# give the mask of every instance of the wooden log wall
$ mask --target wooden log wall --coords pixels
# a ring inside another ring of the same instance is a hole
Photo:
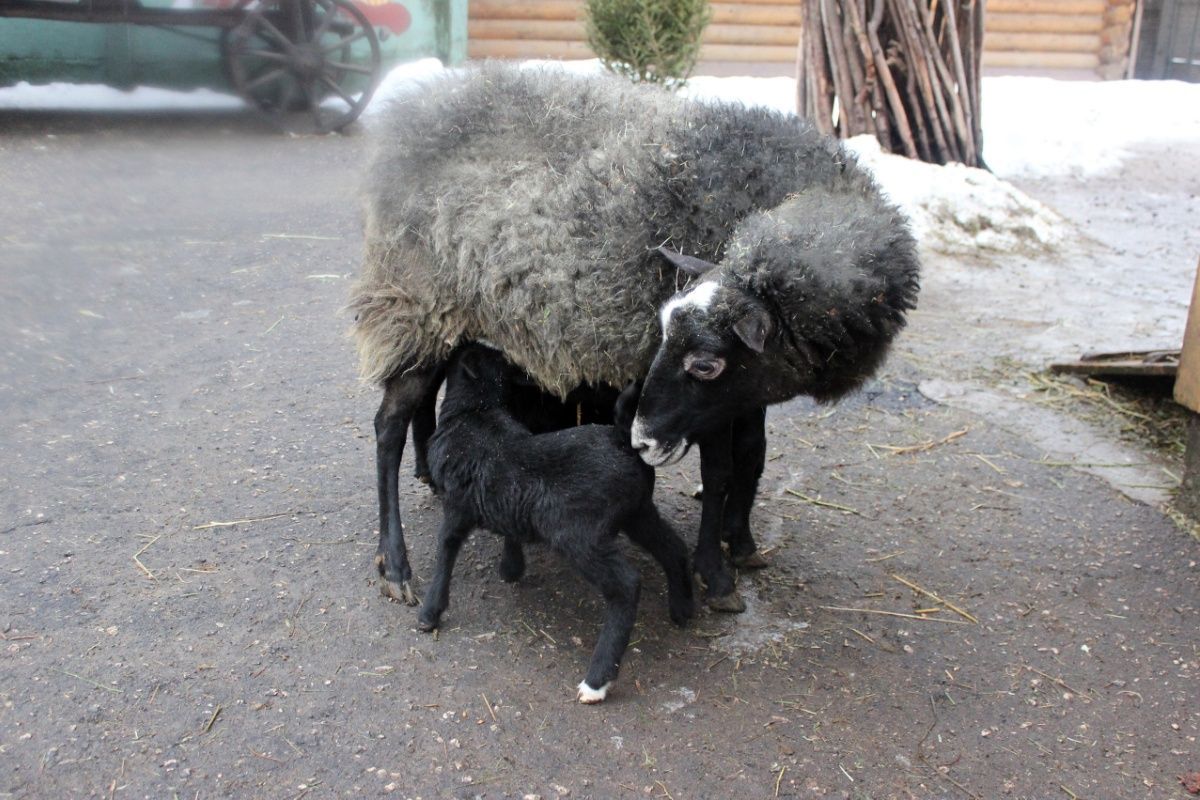
[[[1091,70],[1105,77],[1120,77],[1127,61],[1134,0],[988,0],[983,60],[984,68],[1015,68],[1035,70]],[[544,58],[577,59],[595,57],[585,42],[582,0],[469,0],[468,53],[471,58]],[[732,0],[712,3],[712,20],[705,33],[699,59],[704,61],[794,64],[800,29],[801,5],[797,0]]]

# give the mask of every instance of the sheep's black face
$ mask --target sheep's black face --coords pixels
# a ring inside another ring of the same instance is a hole
[[[779,369],[771,353],[776,324],[760,301],[713,278],[703,281],[671,299],[660,311],[664,339],[646,377],[632,429],[632,444],[648,464],[659,466],[679,460],[691,443],[731,422],[735,417],[778,400]]]

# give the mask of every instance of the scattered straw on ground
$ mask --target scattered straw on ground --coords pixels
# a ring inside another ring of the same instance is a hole
[[[1079,416],[1089,421],[1116,425],[1123,438],[1144,446],[1148,444],[1171,458],[1182,458],[1185,449],[1187,410],[1175,403],[1168,393],[1148,388],[1139,388],[1132,384],[1107,382],[1092,378],[1082,379],[1045,373],[1029,373],[1028,379],[1034,389],[1032,401]]]

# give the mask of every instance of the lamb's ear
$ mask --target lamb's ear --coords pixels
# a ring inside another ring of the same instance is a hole
[[[467,376],[472,380],[479,380],[479,364],[480,352],[476,349],[471,349],[463,354],[460,359],[460,365]]]
[[[614,407],[614,424],[619,428],[626,431],[631,429],[636,413],[642,387],[641,380],[628,384],[618,397]]]
[[[716,268],[717,265],[699,258],[685,255],[664,246],[659,246],[655,251],[678,269],[693,277],[699,277]]]
[[[764,350],[766,341],[772,332],[773,322],[769,313],[761,307],[754,306],[734,324],[734,330],[745,345],[755,352],[760,354]]]

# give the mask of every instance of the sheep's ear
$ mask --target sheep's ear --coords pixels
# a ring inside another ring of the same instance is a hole
[[[711,270],[717,268],[717,265],[699,258],[684,255],[670,248],[659,246],[656,251],[675,267],[689,275],[696,277],[702,276]]]
[[[756,307],[750,310],[734,324],[734,330],[745,345],[755,352],[760,354],[764,350],[766,341],[772,332],[773,322],[769,313],[764,309]]]

